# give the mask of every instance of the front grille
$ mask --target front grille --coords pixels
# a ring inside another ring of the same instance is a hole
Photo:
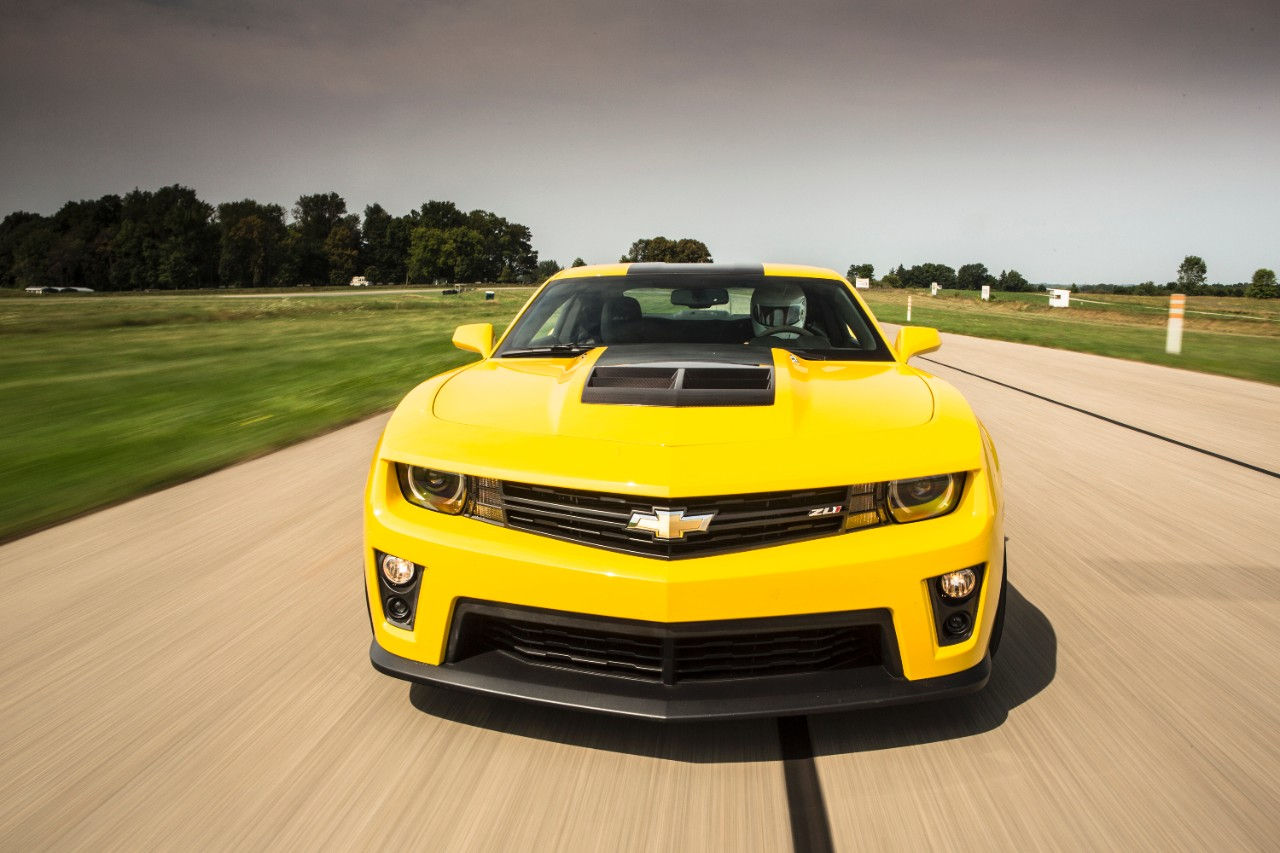
[[[769,546],[840,533],[847,519],[856,515],[859,526],[868,526],[867,513],[877,523],[875,485],[843,486],[829,488],[676,499],[639,497],[632,495],[577,490],[505,481],[501,483],[501,505],[508,527],[592,546],[657,558],[674,559]],[[690,531],[679,537],[664,539],[645,529],[627,529],[634,513],[651,518],[657,510],[682,512],[682,518],[713,515],[705,532]]]
[[[814,673],[882,665],[881,626],[875,623],[800,627],[796,618],[744,620],[734,623],[703,623],[694,631],[684,631],[679,623],[670,626],[531,610],[525,612],[547,614],[528,619],[511,614],[515,608],[505,608],[503,615],[480,612],[459,612],[460,626],[450,649],[449,662],[459,662],[477,654],[496,651],[530,664],[548,665],[584,673],[613,675],[652,683],[674,684]]]

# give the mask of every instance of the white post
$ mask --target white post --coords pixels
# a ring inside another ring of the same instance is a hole
[[[906,321],[910,324],[912,317],[912,298],[909,293],[907,302]]]
[[[940,287],[937,282],[931,282],[931,296],[936,296],[940,289]]]
[[[990,295],[991,290],[990,285],[982,285],[981,290],[981,301],[989,301]]]
[[[1180,354],[1181,350],[1186,295],[1180,294],[1173,294],[1170,299],[1169,315],[1166,340],[1166,354]]]

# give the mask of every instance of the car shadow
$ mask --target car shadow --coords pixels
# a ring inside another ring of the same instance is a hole
[[[660,722],[617,717],[594,712],[554,708],[416,683],[409,688],[410,703],[422,713],[458,724],[513,736],[582,747],[694,763],[724,763],[782,759],[775,719],[698,722]],[[1010,711],[1040,693],[1056,676],[1057,637],[1048,618],[1010,583],[1004,637],[990,683],[979,693],[926,703],[816,715],[810,718],[814,755],[837,755],[968,737],[998,728],[1007,718]]]

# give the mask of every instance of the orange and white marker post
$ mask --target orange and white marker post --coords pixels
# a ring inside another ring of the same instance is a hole
[[[908,323],[911,322],[912,308],[912,298],[909,293],[908,297],[906,313],[906,320]]]
[[[1166,354],[1180,354],[1181,348],[1186,296],[1182,294],[1173,294],[1170,300],[1169,315],[1166,340]]]

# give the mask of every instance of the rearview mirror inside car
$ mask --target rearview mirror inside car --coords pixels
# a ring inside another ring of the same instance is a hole
[[[726,288],[679,288],[672,290],[670,299],[673,305],[695,308],[706,308],[716,305],[727,304],[730,299]]]

